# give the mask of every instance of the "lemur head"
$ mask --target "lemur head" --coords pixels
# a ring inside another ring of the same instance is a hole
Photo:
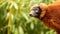
[[[45,10],[46,8],[44,7],[46,7],[43,3],[41,4],[39,5],[41,6],[36,5],[32,6],[31,11],[30,9],[31,13],[30,11],[30,16],[38,18],[40,18],[44,16],[46,12]],[[43,7],[43,5],[44,5],[44,6]]]
[[[40,7],[38,6],[33,6],[31,9],[30,16],[37,17],[39,17],[42,11]]]

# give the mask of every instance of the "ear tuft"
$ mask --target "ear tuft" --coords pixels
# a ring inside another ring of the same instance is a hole
[[[48,6],[44,3],[40,3],[40,8],[43,10],[47,8]]]

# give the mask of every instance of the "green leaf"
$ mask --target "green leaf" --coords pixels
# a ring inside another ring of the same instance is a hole
[[[33,31],[34,27],[34,24],[32,23],[31,22],[30,27]]]
[[[20,26],[19,27],[19,34],[24,34],[23,28]]]
[[[18,7],[18,6],[16,2],[12,2],[10,7],[11,9],[14,5],[14,7],[17,11]]]
[[[21,12],[24,18],[28,21],[29,19],[27,15],[25,13]]]

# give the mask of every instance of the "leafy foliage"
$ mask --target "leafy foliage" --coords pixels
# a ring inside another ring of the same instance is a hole
[[[55,34],[55,31],[54,30],[46,29],[43,25],[41,21],[36,18],[31,17],[29,16],[30,8],[32,5],[37,4],[41,4],[39,3],[43,2],[47,4],[53,3],[52,2],[52,0],[1,0],[0,3],[0,34],[7,34],[9,29],[8,30],[9,25],[8,27],[9,23],[9,19],[12,19],[10,21],[10,33],[13,34]],[[11,7],[11,11],[10,9]],[[10,15],[10,18],[9,17]]]

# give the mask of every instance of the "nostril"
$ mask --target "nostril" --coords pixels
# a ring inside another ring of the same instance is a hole
[[[32,16],[32,14],[29,15]]]

